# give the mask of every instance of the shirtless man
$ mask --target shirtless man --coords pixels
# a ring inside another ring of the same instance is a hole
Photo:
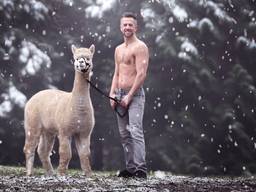
[[[120,29],[123,35],[124,42],[115,48],[115,69],[110,92],[110,96],[120,99],[120,104],[118,104],[112,100],[110,100],[111,107],[115,110],[115,107],[127,112],[123,118],[117,115],[117,119],[122,145],[124,150],[126,169],[119,172],[118,176],[126,178],[131,177],[147,178],[147,171],[145,157],[145,146],[143,128],[143,123],[142,125],[144,110],[145,96],[144,90],[142,86],[146,77],[146,72],[147,72],[149,56],[148,49],[144,42],[143,42],[136,37],[137,25],[137,20],[135,14],[126,12],[122,16],[120,22]]]

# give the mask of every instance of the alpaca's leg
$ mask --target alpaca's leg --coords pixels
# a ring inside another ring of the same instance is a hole
[[[35,151],[39,141],[40,135],[39,129],[32,129],[28,126],[27,125],[25,136],[26,137],[25,141],[24,150],[23,150],[25,154],[26,160],[26,175],[29,176],[33,174],[33,168],[35,153]]]
[[[81,167],[83,171],[86,176],[90,176],[91,174],[90,157],[90,136],[86,135],[88,136],[80,135],[76,135],[75,138],[76,147],[80,158],[80,161]]]
[[[69,161],[70,161],[72,156],[71,147],[71,137],[67,136],[59,136],[59,158],[60,156],[59,162],[58,173],[61,175],[65,175],[65,173],[68,168]]]
[[[54,143],[55,137],[56,136],[49,133],[43,132],[43,134],[41,135],[37,151],[39,156],[47,175],[52,175],[53,173],[53,169],[50,158],[50,154],[52,150]]]

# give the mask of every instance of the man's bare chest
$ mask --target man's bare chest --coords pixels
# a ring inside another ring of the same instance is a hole
[[[135,63],[135,56],[134,52],[130,49],[126,48],[121,48],[123,49],[120,49],[117,56],[117,60],[118,60],[117,62],[121,64],[131,65]]]

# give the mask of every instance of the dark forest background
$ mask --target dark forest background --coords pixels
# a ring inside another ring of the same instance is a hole
[[[144,87],[146,91],[146,103],[144,123],[148,166],[149,170],[163,170],[178,174],[209,175],[251,175],[256,173],[256,91],[255,86],[256,66],[256,0],[130,0],[57,0],[53,1],[41,0],[0,0],[0,164],[25,166],[23,151],[24,140],[23,113],[25,102],[38,91],[49,88],[56,88],[71,92],[74,75],[72,63],[71,44],[88,47],[93,43],[96,47],[92,80],[99,88],[108,93],[110,88],[114,67],[113,55],[115,47],[123,40],[119,30],[119,18],[124,11],[132,11],[138,14],[139,24],[138,36],[147,44],[150,50],[150,62],[147,78]],[[96,123],[92,138],[92,165],[94,170],[117,170],[123,167],[123,154],[119,138],[115,115],[109,105],[109,101],[91,88],[91,95],[95,111]],[[57,141],[51,157],[55,167],[58,162],[58,143]],[[79,162],[77,154],[74,149],[70,167],[79,168]],[[37,157],[36,164],[40,165]]]

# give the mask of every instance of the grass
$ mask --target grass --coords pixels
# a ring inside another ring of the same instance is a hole
[[[0,164],[0,175],[4,176],[9,175],[13,175],[20,176],[25,175],[25,168],[23,167],[6,166],[1,166]],[[36,169],[36,172],[38,175],[41,171],[42,173],[42,170]]]
[[[8,176],[12,175],[19,176],[25,176],[26,174],[26,169],[25,167],[17,166],[4,166],[0,165],[0,175],[3,176]],[[100,171],[93,171],[93,175],[102,176],[102,177],[113,176],[117,173],[113,171],[104,172]],[[67,171],[67,175],[72,176],[79,176],[83,175],[83,173],[81,169],[68,169]],[[45,172],[44,172],[43,168],[39,167],[35,167],[34,170],[34,176],[40,176],[44,175]],[[56,168],[54,171],[57,172]]]
[[[21,176],[25,176],[26,172],[26,171],[25,167],[7,166],[1,166],[0,164],[0,175],[4,176],[9,175]],[[82,174],[81,170],[75,169],[69,169],[67,173],[69,175],[73,176],[77,175],[81,175]],[[35,176],[39,176],[44,175],[44,170],[41,168],[36,168],[38,167],[34,168],[34,174]]]

